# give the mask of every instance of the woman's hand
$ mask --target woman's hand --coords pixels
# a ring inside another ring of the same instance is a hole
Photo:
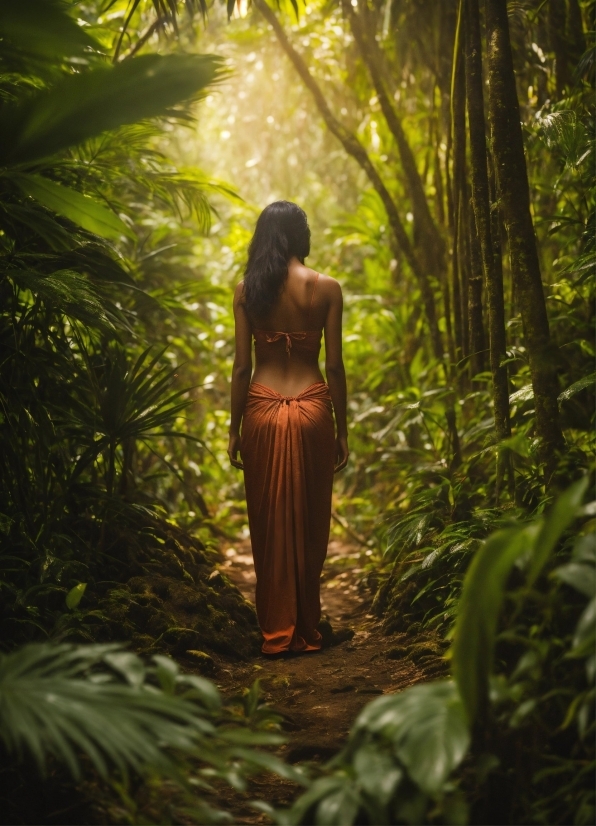
[[[243,464],[237,457],[240,450],[240,438],[239,434],[229,434],[229,443],[227,452],[232,466],[239,469],[243,469]]]
[[[336,462],[334,470],[334,474],[342,470],[346,467],[349,458],[348,441],[346,436],[336,437]]]

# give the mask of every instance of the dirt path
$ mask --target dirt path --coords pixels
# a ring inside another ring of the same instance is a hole
[[[384,635],[378,620],[370,613],[371,594],[360,582],[362,567],[366,560],[366,549],[331,540],[322,579],[322,606],[334,629],[354,629],[352,638],[320,652],[289,659],[271,660],[259,656],[250,662],[219,662],[214,679],[226,695],[241,690],[260,677],[267,702],[284,715],[288,743],[277,751],[290,763],[311,760],[325,762],[340,749],[359,710],[376,695],[392,693],[425,679],[425,670],[404,656],[405,635]],[[232,812],[238,824],[269,823],[269,819],[249,808],[248,801],[261,798],[277,806],[287,806],[299,790],[294,784],[269,775],[264,775],[251,782],[249,791],[243,794],[227,791],[220,801]],[[249,541],[223,548],[225,561],[220,567],[239,588],[247,599],[254,603],[255,578]]]

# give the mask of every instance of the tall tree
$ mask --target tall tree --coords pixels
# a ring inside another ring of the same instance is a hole
[[[555,74],[556,96],[558,100],[564,95],[565,87],[569,85],[571,80],[571,74],[569,62],[569,46],[566,33],[566,22],[567,12],[565,0],[549,0],[548,7],[548,29],[550,45],[555,56]]]
[[[556,369],[556,354],[550,338],[548,319],[530,205],[530,196],[508,22],[506,0],[486,0],[487,56],[489,88],[489,120],[499,199],[508,236],[511,270],[519,303],[526,346],[528,353],[535,404],[536,426],[547,481],[551,479],[557,465],[557,451],[564,448],[557,398],[558,388]]]
[[[469,241],[470,259],[470,273],[468,287],[469,343],[470,362],[473,376],[484,371],[486,347],[483,314],[483,267],[481,250],[477,232],[473,206],[470,198],[467,213],[467,225],[466,229]]]
[[[489,353],[492,378],[493,398],[496,438],[500,442],[511,436],[507,367],[505,362],[506,348],[505,316],[502,271],[495,263],[491,233],[491,214],[482,72],[481,37],[478,0],[462,0],[466,6],[465,32],[466,70],[466,95],[468,112],[470,147],[470,166],[474,220],[478,238],[487,293],[489,336],[490,348]],[[508,459],[502,452],[498,458],[497,478],[497,493]]]
[[[465,186],[466,163],[465,100],[465,78],[462,56],[463,30],[461,9],[456,29],[453,57],[451,95],[451,115],[450,128],[452,139],[453,161],[453,174],[451,182],[452,195],[451,200],[452,208],[451,225],[453,229],[452,267],[453,304],[456,350],[458,362],[465,355],[462,289],[461,284],[463,272],[463,245],[462,241],[463,209],[462,196]]]

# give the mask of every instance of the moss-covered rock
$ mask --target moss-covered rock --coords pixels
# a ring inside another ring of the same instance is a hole
[[[327,615],[324,615],[318,624],[317,629],[322,637],[322,647],[325,648],[336,646],[343,642],[350,640],[354,637],[355,633],[353,629],[345,627],[333,628]]]
[[[247,659],[260,651],[261,637],[253,606],[247,602],[237,588],[216,566],[220,560],[217,552],[205,548],[197,539],[166,523],[157,523],[148,531],[140,552],[138,548],[132,567],[134,574],[125,581],[113,582],[103,588],[90,583],[80,610],[72,620],[71,637],[82,637],[87,640],[129,642],[134,650],[145,653],[168,653],[179,658],[187,658],[204,673],[210,673],[216,666],[207,651],[239,659]]]
[[[403,645],[399,645],[391,648],[387,650],[386,655],[387,659],[397,660],[405,658],[408,656],[408,647]]]
[[[198,669],[201,673],[209,676],[215,672],[216,668],[213,658],[203,651],[190,649],[185,653],[191,657],[192,657],[193,664],[198,667]]]

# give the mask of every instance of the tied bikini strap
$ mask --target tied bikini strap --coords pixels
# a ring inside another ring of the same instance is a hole
[[[267,343],[273,343],[285,337],[286,341],[286,352],[288,357],[290,357],[292,345],[292,338],[299,340],[304,340],[307,336],[308,331],[294,332],[272,332],[268,334],[266,331],[254,331],[257,332],[264,332]],[[319,277],[319,273],[317,272],[311,296],[310,304],[308,309],[307,318],[310,319],[310,315],[314,301],[314,297]]]
[[[306,337],[306,332],[295,332],[291,333],[283,332],[275,332],[270,334],[266,334],[266,341],[269,343],[273,343],[285,337],[286,341],[286,352],[288,357],[290,357],[292,344],[292,338],[299,340],[304,340]]]

